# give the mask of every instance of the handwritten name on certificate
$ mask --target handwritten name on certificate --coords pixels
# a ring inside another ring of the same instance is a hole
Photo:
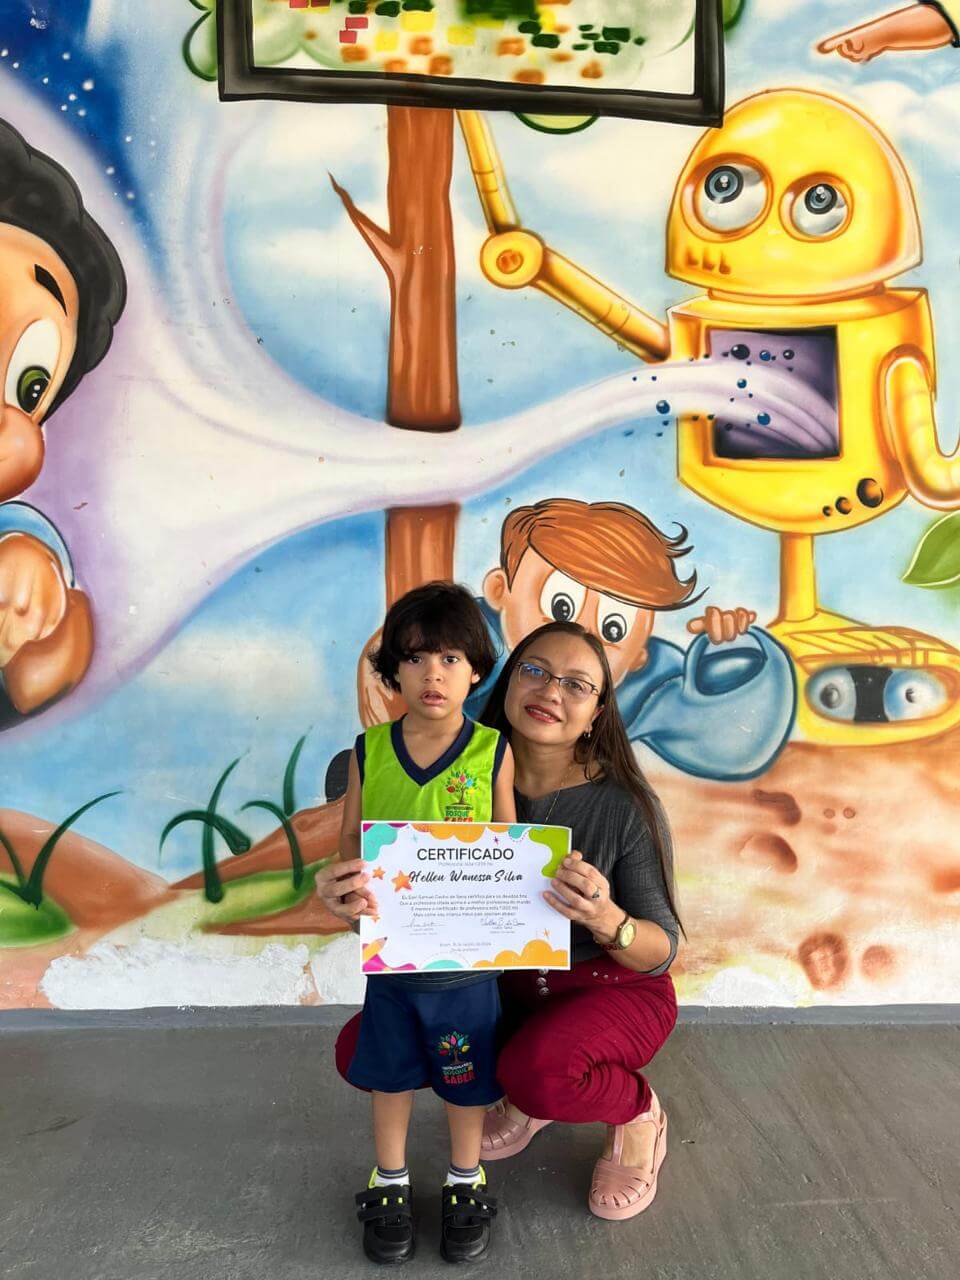
[[[569,828],[527,825],[366,822],[362,824],[362,852],[377,903],[377,915],[360,919],[364,973],[421,972],[467,969],[570,969],[570,923],[546,903],[542,896],[570,848]]]

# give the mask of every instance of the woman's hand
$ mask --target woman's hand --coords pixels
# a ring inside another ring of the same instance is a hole
[[[374,893],[366,887],[370,877],[361,858],[347,861],[335,861],[320,870],[316,878],[316,892],[329,911],[336,917],[352,924],[362,916],[373,916],[377,914],[377,903]]]
[[[611,899],[609,882],[599,871],[585,860],[580,852],[573,851],[564,859],[552,883],[554,888],[543,893],[545,900],[561,915],[585,927],[601,941],[612,941],[616,935],[623,913]]]

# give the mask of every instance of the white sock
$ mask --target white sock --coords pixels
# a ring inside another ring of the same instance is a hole
[[[466,1169],[450,1164],[445,1185],[467,1185],[472,1186],[486,1181],[482,1166],[478,1163],[474,1169]]]
[[[408,1170],[406,1166],[397,1170],[384,1170],[378,1165],[374,1170],[369,1187],[379,1187],[395,1185],[407,1185],[410,1181]]]

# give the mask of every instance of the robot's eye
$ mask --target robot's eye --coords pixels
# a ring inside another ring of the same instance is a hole
[[[56,325],[50,320],[38,320],[28,326],[19,339],[7,367],[4,385],[4,397],[7,404],[18,408],[28,415],[33,414],[40,404],[49,385],[60,355],[60,335]]]
[[[832,719],[851,722],[855,720],[857,711],[857,691],[852,674],[844,668],[834,668],[822,672],[809,681],[807,688],[807,698],[812,708],[819,714]]]
[[[928,718],[939,712],[947,702],[947,692],[942,682],[931,673],[919,671],[899,671],[891,674],[885,686],[883,694],[884,710],[889,721],[898,721]]]
[[[606,644],[621,644],[632,628],[638,615],[638,607],[601,595],[598,602],[598,629],[600,637]]]
[[[848,206],[841,192],[832,184],[825,182],[817,182],[801,190],[792,203],[790,215],[796,229],[806,236],[819,237],[831,234],[844,224],[848,215]]]
[[[720,166],[709,174],[705,183],[705,193],[710,200],[716,203],[726,204],[736,199],[741,193],[743,189],[743,178],[739,170],[733,166]]]
[[[541,595],[540,603],[543,616],[557,621],[568,622],[576,620],[583,608],[586,597],[586,587],[558,571],[551,574],[544,585]]]
[[[761,173],[750,165],[729,162],[718,166],[709,172],[702,181],[695,197],[696,212],[705,225],[717,231],[729,231],[740,230],[754,221],[763,210],[767,199],[766,183]]]

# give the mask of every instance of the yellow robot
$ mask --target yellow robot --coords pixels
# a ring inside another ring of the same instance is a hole
[[[647,362],[705,357],[739,363],[745,378],[764,363],[797,377],[798,396],[815,391],[833,410],[817,436],[701,415],[678,422],[678,472],[683,484],[721,509],[781,536],[780,610],[770,628],[795,659],[799,690],[798,729],[808,740],[833,744],[880,744],[930,737],[960,723],[960,651],[938,639],[905,627],[873,627],[821,609],[817,600],[813,538],[875,520],[910,495],[931,508],[960,508],[960,451],[947,458],[939,449],[934,411],[935,365],[930,312],[925,290],[888,288],[888,281],[922,260],[919,223],[909,178],[894,148],[874,124],[846,103],[820,93],[787,89],[757,94],[729,110],[723,127],[703,134],[679,176],[668,221],[666,269],[673,277],[707,289],[705,294],[670,309],[666,327],[609,289],[521,226],[509,194],[489,126],[475,111],[459,114],[490,236],[480,254],[486,278],[503,288],[536,287],[567,306]]]

